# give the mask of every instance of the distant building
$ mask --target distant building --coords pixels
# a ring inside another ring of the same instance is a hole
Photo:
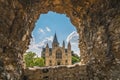
[[[72,54],[70,41],[68,44],[67,49],[65,48],[65,44],[64,40],[63,43],[62,47],[59,46],[59,42],[58,42],[56,34],[55,33],[54,38],[52,44],[52,48],[49,48],[49,46],[47,43],[46,48],[43,48],[42,53],[42,55],[41,56],[45,58],[45,65],[48,66],[64,65],[71,65],[72,63],[71,59],[72,61]]]

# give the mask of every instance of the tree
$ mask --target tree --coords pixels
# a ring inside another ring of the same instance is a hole
[[[41,66],[39,67],[44,66],[44,59],[42,58],[36,57],[36,54],[32,52],[27,52],[26,54],[25,52],[24,58],[26,66],[27,67],[39,66]]]
[[[45,66],[44,61],[44,59],[42,58],[36,57],[38,58],[34,58],[34,66],[38,66],[41,67]]]
[[[74,54],[72,54],[72,64],[74,64],[78,62],[80,62],[80,57],[78,55]]]
[[[32,52],[27,52],[26,54],[25,52],[24,58],[26,66],[27,67],[32,67],[33,65],[33,61],[35,60],[33,60],[36,54]]]

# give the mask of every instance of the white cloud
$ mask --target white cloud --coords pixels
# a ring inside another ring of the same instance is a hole
[[[41,55],[42,47],[43,49],[46,45],[48,43],[50,47],[52,46],[51,43],[52,45],[53,36],[49,36],[51,37],[46,37],[45,39],[38,43],[35,43],[34,36],[30,43],[29,48],[26,52],[33,51],[31,52],[35,52],[39,57]]]
[[[51,30],[51,29],[47,27],[46,28],[46,29],[49,33]]]
[[[73,32],[69,34],[66,40],[67,42],[71,41],[69,42],[74,42],[78,41],[79,37],[78,33],[75,31],[73,31]]]
[[[70,42],[72,47],[72,49],[74,52],[75,53],[79,55],[81,54],[79,54],[80,52],[78,46],[78,42],[79,36],[77,32],[75,31],[74,31],[68,35],[67,40],[66,38],[67,43]]]
[[[46,47],[44,46],[48,43],[51,48],[51,44],[50,46],[51,42],[52,44],[53,36],[49,36],[51,37],[46,37],[46,38],[38,44],[40,45],[39,48],[44,47]]]
[[[40,28],[38,29],[39,33],[51,32],[51,29],[49,27],[45,27],[45,29]]]
[[[39,28],[39,32],[41,33],[45,33],[45,31],[43,29]]]
[[[33,35],[32,34],[33,39],[32,37],[29,47],[29,49],[25,52],[29,52],[30,51],[35,52],[39,57],[41,54],[42,48],[46,47],[47,42],[48,43],[50,48],[51,47],[52,47],[53,36],[51,36],[47,37],[40,42],[38,43],[35,42],[35,39]],[[72,48],[72,49],[74,52],[75,53],[79,55],[80,52],[78,46],[78,42],[79,36],[76,31],[73,31],[73,32],[69,34],[66,40],[68,43],[70,40]]]

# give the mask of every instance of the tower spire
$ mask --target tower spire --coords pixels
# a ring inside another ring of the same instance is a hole
[[[47,42],[46,48],[49,48],[49,46]]]
[[[63,39],[63,46],[65,49],[65,41]]]
[[[55,33],[52,45],[53,49],[54,48],[58,46],[59,46],[59,44],[57,38],[56,33]]]
[[[56,33],[55,33],[53,41],[53,43],[57,43],[58,45],[58,41],[57,38]]]
[[[69,41],[68,45],[68,49],[71,49],[71,43]]]

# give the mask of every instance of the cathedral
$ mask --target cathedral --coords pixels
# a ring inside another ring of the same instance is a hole
[[[72,54],[70,41],[68,44],[67,49],[65,48],[65,44],[64,40],[61,48],[59,45],[59,43],[57,39],[56,33],[55,32],[54,38],[52,44],[52,48],[49,48],[49,47],[48,43],[44,49],[43,47],[42,54],[41,56],[45,58],[45,66],[49,66],[64,65],[71,65],[72,63]]]

